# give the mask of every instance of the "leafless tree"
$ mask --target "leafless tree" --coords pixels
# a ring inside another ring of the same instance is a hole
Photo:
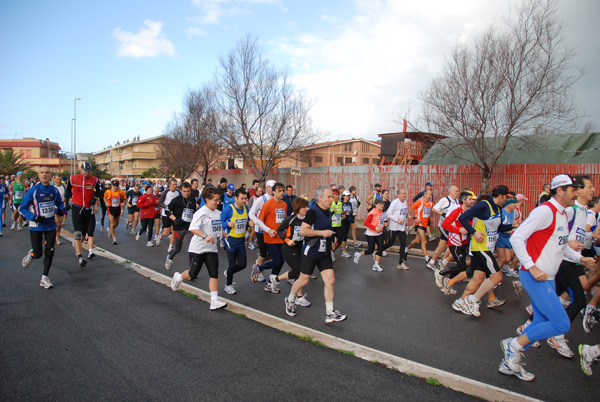
[[[584,126],[582,132],[582,133],[587,134],[596,132],[596,127],[595,123],[591,121],[587,121]]]
[[[515,10],[511,11],[500,26],[492,26],[469,44],[457,44],[445,62],[442,75],[434,80],[420,96],[423,106],[420,122],[427,131],[447,135],[452,139],[440,142],[444,153],[477,165],[482,171],[482,189],[485,189],[495,167],[512,137],[526,138],[532,134],[543,132],[564,132],[572,128],[579,118],[572,93],[573,86],[582,74],[582,70],[574,67],[572,63],[574,52],[564,41],[561,23],[557,19],[557,0],[526,0]]]
[[[260,181],[264,180],[280,158],[284,157],[293,149],[315,143],[321,137],[312,127],[309,111],[312,106],[303,93],[295,88],[286,71],[275,67],[266,57],[256,38],[247,35],[228,53],[220,57],[219,64],[215,77],[220,115],[220,133],[227,146],[243,159],[244,165],[251,169]]]
[[[201,173],[205,181],[208,170],[215,167],[221,155],[221,148],[219,138],[217,134],[217,114],[214,108],[214,92],[209,86],[198,90],[187,90],[184,101],[184,110],[179,114],[175,115],[165,130],[166,135],[161,144],[159,155],[164,172],[168,176],[173,175],[184,180],[190,176],[195,170]]]

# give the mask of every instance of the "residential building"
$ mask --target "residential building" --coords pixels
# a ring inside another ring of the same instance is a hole
[[[141,141],[139,136],[129,140],[118,142],[112,146],[107,147],[100,151],[94,152],[93,155],[96,163],[101,170],[106,169],[108,174],[114,177],[131,177],[140,178],[144,172],[152,168],[160,169],[160,164],[158,160],[158,151],[161,145],[161,139],[165,136],[158,136],[142,140]]]
[[[32,167],[32,170],[39,171],[39,166],[48,166],[52,172],[61,172],[70,170],[71,161],[66,154],[62,153],[59,144],[51,141],[47,138],[43,140],[32,138],[23,138],[21,139],[4,139],[0,140],[0,148],[2,151],[12,149],[16,154],[20,153],[25,161]]]
[[[381,143],[364,139],[354,139],[331,141],[298,148],[292,152],[289,156],[281,159],[277,166],[278,168],[293,167],[346,166],[379,165]]]

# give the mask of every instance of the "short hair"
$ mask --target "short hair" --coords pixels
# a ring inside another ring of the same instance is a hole
[[[542,189],[543,191],[546,187],[550,187],[550,184],[546,183],[547,184],[543,184]]]
[[[565,186],[561,186],[551,189],[551,191],[550,196],[554,197],[557,193],[558,188],[562,188],[563,191],[567,191],[569,185],[563,185]],[[550,197],[548,197],[548,200],[541,201],[543,196],[541,197],[539,202],[540,204],[549,200]]]
[[[331,184],[330,187],[336,186],[337,188],[337,185],[335,184]]]
[[[195,178],[191,180],[191,182],[192,186],[195,182],[198,182],[198,179]]]
[[[213,199],[215,195],[219,196],[220,198],[220,193],[218,189],[214,187],[208,186],[206,186],[202,194],[202,198],[206,201]]]
[[[584,184],[584,180],[587,180],[593,183],[592,179],[591,179],[590,175],[576,175],[575,178],[576,181],[581,183],[582,185]]]
[[[472,193],[467,191],[463,191],[463,193],[462,191],[459,197],[460,203],[460,204],[464,204],[464,203],[468,197],[472,197]]]
[[[241,188],[236,189],[234,193],[234,197],[238,198],[240,194],[242,194],[246,195],[247,193],[244,189],[240,187]]]
[[[169,181],[169,183],[173,183],[173,181],[176,185],[178,182],[176,178],[171,178]]]
[[[588,206],[589,209],[593,208],[600,202],[600,198],[599,196],[595,196],[589,201]]]
[[[183,182],[182,184],[182,188],[191,188],[191,184],[187,182]]]
[[[293,188],[293,186],[288,184],[286,187],[286,190],[291,188],[292,190]]]
[[[274,192],[279,188],[281,188],[283,190],[285,187],[286,186],[282,183],[278,182],[274,184],[272,189]]]
[[[331,190],[331,187],[326,185],[322,185],[318,187],[315,193],[315,198],[317,201],[318,202],[324,195],[324,191],[327,189]]]
[[[550,200],[551,196],[552,195],[544,194],[540,197],[539,203],[541,204],[546,202]],[[562,186],[564,187],[560,187],[565,191],[567,190],[568,186]],[[550,192],[554,191],[554,196],[556,193],[555,189],[554,189]]]
[[[303,208],[308,206],[308,201],[305,199],[300,197],[296,197],[292,202],[292,208],[295,215],[297,215],[299,210]]]
[[[355,189],[356,191],[356,187],[354,186],[350,186],[349,189],[350,192],[354,191]]]
[[[259,183],[261,182],[257,179],[255,179],[252,181],[252,185],[256,184],[257,183],[261,184]]]

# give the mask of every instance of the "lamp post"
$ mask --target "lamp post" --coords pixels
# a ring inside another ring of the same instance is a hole
[[[74,152],[73,157],[75,169],[77,167],[76,138],[76,102],[82,98],[74,98],[74,117],[73,122],[74,120],[73,140],[73,150]]]
[[[74,119],[71,119],[71,152],[70,165],[71,175],[75,174],[74,173],[74,166],[73,147],[73,131]]]

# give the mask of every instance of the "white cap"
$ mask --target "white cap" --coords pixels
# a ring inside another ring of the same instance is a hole
[[[342,194],[342,196],[347,196],[348,194],[348,196],[352,194],[347,190],[345,190]]]
[[[276,181],[274,180],[268,180],[265,185],[267,187],[273,187],[276,183]]]
[[[580,183],[573,177],[569,175],[565,174],[561,174],[554,177],[551,182],[551,189],[553,189],[564,186],[583,187],[581,183]]]

